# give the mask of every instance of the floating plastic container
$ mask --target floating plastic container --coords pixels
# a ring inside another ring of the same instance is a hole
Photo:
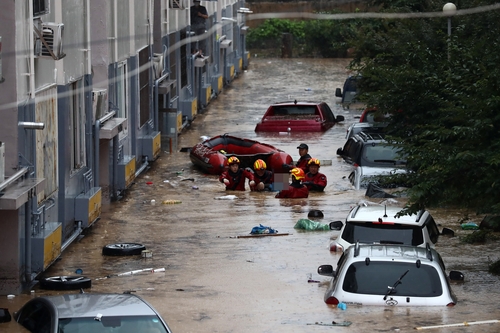
[[[479,227],[476,223],[472,222],[461,223],[461,228],[464,230],[478,230],[479,228]]]

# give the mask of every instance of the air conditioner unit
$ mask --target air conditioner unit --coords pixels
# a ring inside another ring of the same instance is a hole
[[[155,79],[157,79],[161,77],[164,69],[164,57],[162,53],[154,53],[153,56],[153,68],[155,75]]]
[[[105,89],[94,89],[92,92],[93,109],[94,117],[93,116],[94,121],[99,119],[103,117],[107,112],[108,114],[108,101],[107,90]]]
[[[64,24],[58,23],[46,22],[41,24],[41,28],[40,35],[36,35],[35,50],[35,56],[40,57],[50,57],[56,60],[62,59],[65,55],[63,51],[63,38]],[[50,49],[54,55],[51,54]]]
[[[50,1],[48,0],[32,0],[33,2],[33,16],[35,17],[43,15],[50,13]]]

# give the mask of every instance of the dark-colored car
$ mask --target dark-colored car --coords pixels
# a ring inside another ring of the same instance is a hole
[[[341,156],[347,163],[358,166],[385,167],[383,166],[391,167],[405,165],[406,163],[405,159],[401,157],[398,149],[386,143],[383,133],[374,133],[360,132],[347,140],[343,148],[339,148],[337,151],[337,155]]]
[[[358,81],[363,77],[360,75],[351,75],[344,81],[343,89],[339,88],[336,88],[335,95],[336,97],[341,98],[341,104],[343,107],[348,109],[351,104],[355,103],[358,93],[358,87],[357,89]]]
[[[332,127],[335,123],[344,121],[344,116],[339,115],[335,117],[327,103],[323,102],[300,101],[294,101],[282,102],[274,104],[269,107],[259,123],[255,127],[255,132],[320,132],[325,131]]]
[[[116,332],[123,333],[133,332],[154,333],[172,333],[167,324],[151,305],[138,296],[130,294],[105,294],[81,293],[52,296],[37,297],[29,301],[18,311],[14,315],[15,320],[30,332],[39,333],[67,333],[71,332],[86,333],[112,333]]]

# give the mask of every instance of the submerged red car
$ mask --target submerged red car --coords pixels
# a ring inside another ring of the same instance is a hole
[[[296,101],[281,102],[274,104],[269,107],[259,123],[255,127],[255,132],[318,132],[325,131],[332,127],[335,123],[344,121],[344,116],[338,115],[336,118],[327,103],[323,102],[314,102],[310,101],[300,102]]]

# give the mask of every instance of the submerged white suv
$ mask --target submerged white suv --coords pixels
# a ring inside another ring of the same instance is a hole
[[[444,264],[440,255],[429,246],[423,247],[396,245],[366,245],[355,244],[344,252],[338,262],[336,271],[332,265],[322,265],[318,267],[318,274],[333,277],[324,296],[324,301],[328,304],[336,305],[340,303],[360,305],[402,306],[453,306],[457,303],[457,299],[450,287],[449,280],[463,281],[464,277],[462,273],[457,271],[452,271],[446,276]]]
[[[363,205],[358,205],[352,209],[349,213],[337,239],[330,246],[330,251],[342,251],[346,249],[357,242],[367,244],[396,244],[418,246],[425,247],[428,243],[432,248],[437,243],[440,233],[435,221],[428,211],[422,210],[416,214],[397,217],[397,213],[403,208],[383,205],[375,205],[371,206]],[[443,233],[449,235],[454,235],[452,229],[444,228]],[[340,224],[341,220],[335,223]]]

